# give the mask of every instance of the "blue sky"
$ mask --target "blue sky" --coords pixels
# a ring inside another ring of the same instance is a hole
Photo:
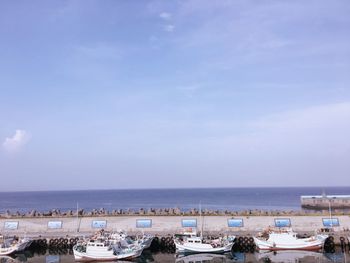
[[[0,1],[0,166],[1,190],[107,189],[116,188],[180,187],[308,186],[350,185],[350,153],[350,1],[202,1]]]

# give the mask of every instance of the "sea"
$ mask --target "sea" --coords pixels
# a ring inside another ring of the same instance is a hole
[[[301,210],[300,195],[321,195],[323,192],[330,195],[343,194],[350,194],[350,187],[267,187],[251,188],[207,188],[185,189],[138,189],[116,190],[91,190],[69,191],[38,191],[16,192],[0,192],[0,213],[5,213],[5,211],[26,213],[34,210],[42,212],[50,211],[54,209],[58,209],[62,212],[70,210],[83,209],[86,211],[103,208],[109,211],[117,209],[130,210],[148,209],[155,208],[173,208],[177,207],[184,211],[199,207],[200,204],[202,209],[239,211],[246,210],[290,210],[297,211]]]
[[[146,263],[152,262],[157,263],[231,263],[235,262],[244,263],[296,263],[350,263],[350,255],[348,251],[343,251],[339,250],[334,253],[327,253],[304,251],[283,251],[258,253],[260,252],[250,253],[232,252],[224,255],[210,254],[177,255],[175,254],[145,250],[140,257],[131,261],[117,261],[115,262],[131,263],[129,262]],[[69,252],[56,252],[48,250],[49,251],[26,251],[21,254],[14,255],[10,258],[0,257],[0,262],[3,263],[23,262],[34,263],[75,263],[74,256]]]

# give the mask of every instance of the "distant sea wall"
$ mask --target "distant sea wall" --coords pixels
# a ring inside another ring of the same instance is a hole
[[[7,211],[4,213],[0,214],[0,218],[38,218],[45,217],[49,218],[56,217],[77,217],[112,216],[197,216],[200,214],[199,210],[195,208],[185,211],[178,208],[139,209],[139,210],[126,209],[106,210],[104,207],[99,209],[94,209],[90,211],[85,211],[84,209],[63,211],[58,209],[54,209],[45,212],[37,210],[33,210],[29,212],[25,213],[19,211],[15,212]],[[312,215],[317,216],[325,216],[329,215],[329,211],[327,210],[272,210],[250,209],[238,211],[224,210],[216,210],[202,209],[201,214],[205,216],[308,216]],[[332,213],[336,215],[350,215],[350,211],[342,209],[332,209]]]
[[[290,225],[295,231],[303,233],[312,232],[318,229],[326,228],[325,222],[329,224],[329,218],[324,216],[205,216],[201,217],[197,216],[157,216],[135,215],[133,216],[114,216],[68,217],[54,217],[46,218],[42,217],[24,218],[1,218],[0,221],[1,232],[6,234],[36,236],[60,236],[67,235],[71,236],[80,235],[87,235],[95,232],[101,229],[116,231],[120,229],[132,234],[144,232],[162,235],[171,235],[182,232],[185,230],[200,228],[202,221],[203,225],[204,234],[235,234],[239,233],[254,234],[263,230],[270,226],[276,226],[276,224],[289,222]],[[341,215],[332,217],[334,224],[338,224],[333,228],[335,232],[349,233],[350,223],[350,216]]]
[[[349,209],[350,207],[350,195],[324,195],[326,194],[319,196],[301,196],[301,204],[302,208],[309,209],[329,209],[330,207],[333,209]]]

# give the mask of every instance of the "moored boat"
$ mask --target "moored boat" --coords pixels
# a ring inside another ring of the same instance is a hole
[[[182,235],[182,238],[177,237],[174,241],[176,248],[179,253],[223,253],[231,251],[234,244],[235,236],[222,237],[213,240],[209,239],[207,240],[195,235]]]
[[[74,256],[76,261],[112,261],[122,259],[130,259],[138,257],[141,255],[144,248],[143,246],[131,245],[126,245],[116,241],[113,242],[107,239],[101,238],[91,239],[87,242],[83,242],[76,244],[73,248]]]
[[[255,244],[259,250],[305,250],[316,251],[322,249],[324,245],[325,241],[328,237],[328,235],[317,234],[313,236],[305,238],[299,238],[295,232],[290,229],[284,230],[271,230],[265,231],[260,235],[254,238]]]
[[[16,237],[8,238],[5,237],[1,235],[0,238],[0,256],[7,255],[9,255],[18,251],[22,251],[29,247],[32,242],[32,240],[27,238],[20,239]]]

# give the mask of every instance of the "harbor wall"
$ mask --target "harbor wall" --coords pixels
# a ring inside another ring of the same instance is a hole
[[[330,206],[333,209],[349,209],[350,207],[350,195],[323,195],[321,196],[301,196],[301,207],[307,209],[320,209],[320,210],[324,209],[328,210]]]
[[[78,236],[91,234],[102,228],[114,231],[123,230],[131,234],[135,234],[143,232],[159,235],[171,235],[191,229],[196,229],[196,227],[183,227],[183,220],[187,220],[192,221],[196,220],[198,227],[202,224],[200,216],[106,216],[106,217],[101,216],[97,217],[80,217],[82,218],[70,217],[34,218],[0,218],[0,228],[2,233],[17,235],[25,235],[34,237],[41,236]],[[204,234],[239,234],[252,235],[265,229],[269,226],[274,227],[276,219],[290,219],[291,226],[296,232],[303,233],[309,233],[313,232],[317,229],[325,228],[322,220],[328,217],[322,216],[292,216],[288,217],[284,216],[280,217],[274,216],[246,216],[242,217],[220,216],[202,216]],[[334,216],[338,221],[340,226],[334,227],[334,232],[350,235],[350,216],[346,215]],[[228,222],[229,219],[242,219],[243,225],[240,227],[229,227]],[[145,219],[151,221],[151,227],[142,228],[137,226],[136,221]],[[62,223],[57,225],[58,221]]]

